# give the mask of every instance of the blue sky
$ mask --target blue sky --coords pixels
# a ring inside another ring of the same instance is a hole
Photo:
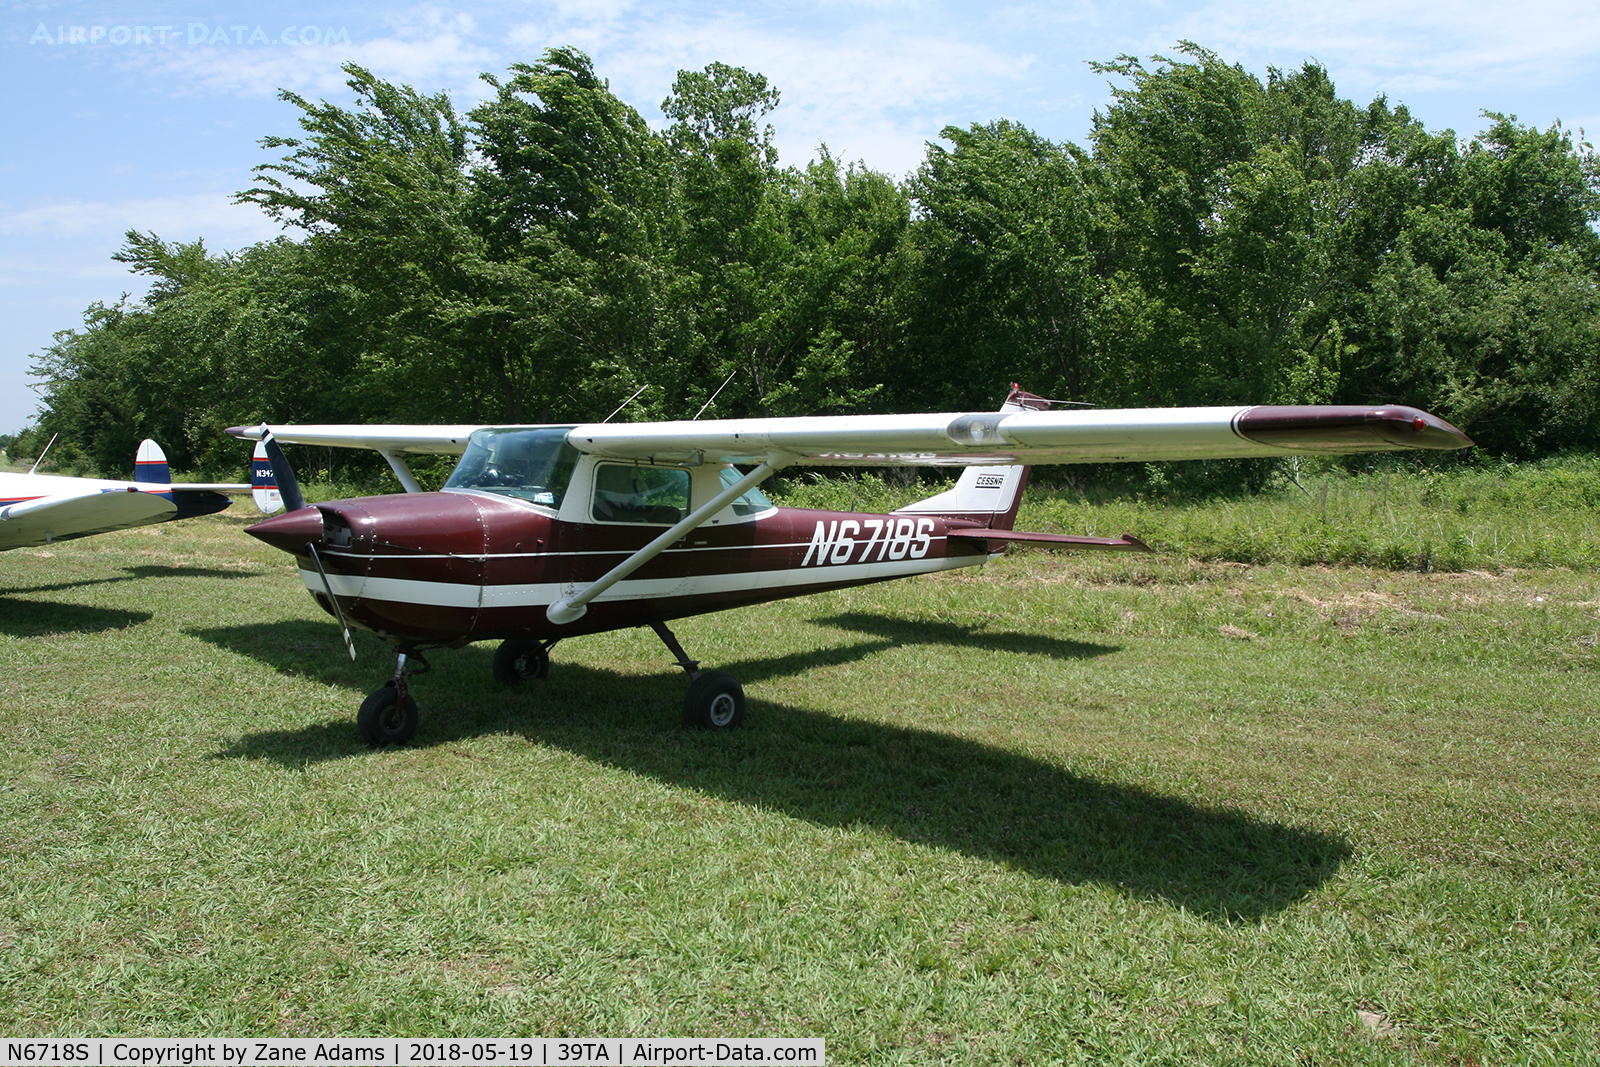
[[[955,2],[951,0],[814,0],[779,4],[600,0],[434,5],[281,2],[41,2],[10,2],[0,23],[0,407],[0,433],[31,423],[38,404],[28,371],[55,331],[79,326],[87,304],[144,292],[144,282],[110,259],[130,227],[226,250],[273,237],[279,230],[253,207],[231,205],[231,195],[251,184],[250,168],[271,158],[259,138],[295,132],[295,109],[275,99],[278,88],[339,102],[348,100],[339,64],[351,61],[429,92],[447,90],[463,110],[483,97],[479,71],[497,72],[561,43],[585,49],[616,93],[654,124],[676,71],[720,61],[760,71],[781,91],[783,103],[771,118],[784,164],[803,164],[822,142],[838,157],[900,176],[914,169],[942,127],[1010,117],[1055,140],[1086,144],[1092,116],[1109,98],[1107,82],[1086,61],[1169,52],[1178,40],[1193,40],[1258,73],[1315,59],[1327,66],[1341,95],[1364,104],[1380,93],[1408,106],[1430,128],[1476,133],[1483,109],[1515,113],[1523,123],[1600,130],[1600,5],[1590,0],[1380,2],[1376,0],[1219,0],[1215,2]]]

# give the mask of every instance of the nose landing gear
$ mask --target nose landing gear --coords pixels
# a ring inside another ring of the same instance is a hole
[[[408,690],[408,677],[428,672],[431,668],[426,659],[413,648],[399,651],[394,676],[381,688],[368,695],[361,705],[357,715],[357,727],[363,739],[374,748],[405,744],[414,735],[420,720],[418,707]],[[408,657],[421,663],[420,669],[407,669]]]

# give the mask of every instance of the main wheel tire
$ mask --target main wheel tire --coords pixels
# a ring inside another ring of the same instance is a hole
[[[494,678],[499,682],[507,684],[518,684],[531,679],[543,680],[549,676],[549,655],[541,642],[533,640],[507,640],[500,645],[494,654],[492,666]]]
[[[405,744],[415,734],[420,718],[418,706],[408,692],[403,702],[399,700],[396,688],[392,685],[387,685],[370,694],[361,704],[357,717],[357,726],[362,737],[370,746],[379,747]]]
[[[684,705],[684,723],[689,728],[713,730],[728,730],[737,727],[744,717],[745,699],[741,684],[730,675],[720,672],[705,672],[691,683]]]

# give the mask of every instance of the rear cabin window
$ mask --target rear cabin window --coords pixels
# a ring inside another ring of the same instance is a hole
[[[444,489],[472,489],[512,497],[550,508],[559,508],[572,476],[579,453],[565,441],[571,427],[538,427],[521,429],[484,429],[473,432],[461,459],[445,484]]]
[[[742,517],[761,513],[773,509],[774,505],[759,488],[753,486],[731,504],[734,515]],[[730,488],[744,475],[737,469],[730,466],[722,469],[720,473],[723,488]]]
[[[661,525],[674,525],[688,514],[690,496],[690,477],[687,471],[675,468],[638,467],[614,464],[601,464],[596,469],[591,513],[596,521]]]

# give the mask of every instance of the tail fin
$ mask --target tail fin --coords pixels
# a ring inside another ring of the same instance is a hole
[[[171,475],[167,459],[161,447],[153,439],[145,439],[139,445],[136,454],[134,482],[171,485]]]
[[[252,497],[256,507],[262,514],[272,514],[283,509],[284,504],[265,442],[258,440],[253,451],[251,466],[251,477]]]
[[[176,498],[170,489],[171,481],[170,468],[166,457],[159,444],[152,439],[145,439],[140,444],[136,452],[134,482],[163,486],[167,491],[158,492],[150,491],[155,495],[176,503]]]
[[[900,509],[896,513],[930,514],[974,522],[991,529],[1013,530],[1022,494],[1027,482],[1030,467],[1023,465],[1009,466],[971,466],[966,468],[951,489]],[[1000,411],[1006,413],[1047,409],[1050,403],[1014,383]]]

